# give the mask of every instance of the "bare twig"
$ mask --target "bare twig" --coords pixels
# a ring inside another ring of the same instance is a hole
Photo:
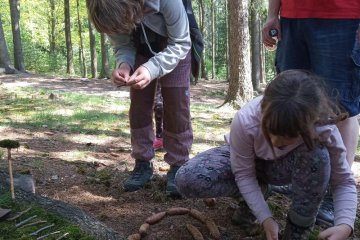
[[[46,226],[42,228],[41,228],[38,230],[28,235],[31,236],[36,236],[37,235],[42,231],[52,227],[56,225],[55,224],[51,224],[51,225]]]
[[[52,232],[48,234],[38,237],[37,240],[41,240],[44,239],[49,236],[60,233],[60,231],[54,231],[56,232]]]
[[[29,208],[23,211],[18,213],[14,216],[10,218],[7,219],[7,221],[11,221],[16,219],[20,217],[26,213],[30,210],[31,210],[31,207],[29,207]]]
[[[27,223],[33,219],[37,217],[37,215],[33,215],[35,216],[32,216],[16,224],[15,227],[17,227],[17,228]]]
[[[64,234],[56,239],[56,240],[60,240],[63,239],[68,235],[70,234],[68,233],[66,233]]]
[[[48,222],[44,220],[39,220],[41,221],[37,221],[32,223],[26,224],[21,226],[20,228],[23,228],[36,225]]]

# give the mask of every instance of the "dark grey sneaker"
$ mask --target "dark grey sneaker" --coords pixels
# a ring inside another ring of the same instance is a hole
[[[172,198],[181,198],[181,195],[177,190],[175,182],[175,177],[176,173],[180,167],[178,166],[171,166],[170,169],[167,174],[167,182],[166,191],[166,195]]]
[[[153,165],[151,161],[137,160],[136,161],[134,169],[131,174],[125,182],[124,185],[124,190],[130,192],[136,191],[137,190],[143,187],[147,183],[151,180],[153,173]]]
[[[334,225],[334,210],[333,201],[331,193],[332,192],[328,190],[324,197],[319,209],[318,212],[316,219],[316,224],[317,224],[321,226],[330,227]]]

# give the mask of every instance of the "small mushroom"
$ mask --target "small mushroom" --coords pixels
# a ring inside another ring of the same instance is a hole
[[[18,141],[6,139],[0,141],[0,147],[5,148],[7,148],[8,152],[9,173],[10,179],[10,183],[11,193],[12,199],[15,199],[14,185],[14,181],[13,177],[12,168],[11,149],[16,148],[18,148],[20,145]]]

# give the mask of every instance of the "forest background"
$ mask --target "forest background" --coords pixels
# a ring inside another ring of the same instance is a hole
[[[95,31],[88,19],[86,7],[86,1],[74,0],[66,0],[62,1],[50,0],[45,1],[41,0],[0,0],[0,66],[8,73],[14,72],[14,67],[17,71],[45,74],[57,75],[80,76],[84,78],[109,78],[115,63],[111,48],[106,36]],[[192,0],[193,9],[205,41],[205,50],[203,55],[200,79],[211,79],[224,80],[229,82],[227,102],[232,102],[238,105],[252,98],[253,90],[260,90],[263,83],[273,78],[275,73],[273,64],[274,52],[266,51],[261,43],[261,27],[266,17],[266,11],[267,1],[261,0],[242,1],[210,0]],[[193,79],[193,84],[198,80]]]

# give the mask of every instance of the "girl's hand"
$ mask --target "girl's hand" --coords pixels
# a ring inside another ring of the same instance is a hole
[[[278,17],[273,17],[275,18],[267,19],[267,20],[263,27],[262,32],[262,41],[265,46],[271,48],[275,46],[277,42],[276,41],[276,40],[272,38],[269,34],[269,32],[271,29],[275,29],[278,31],[278,35],[277,38],[279,42],[281,39],[281,35],[280,22]]]
[[[135,89],[142,89],[146,87],[151,81],[151,76],[146,67],[140,66],[140,67],[136,69],[136,71],[132,74],[127,83],[128,86],[130,86]]]
[[[117,85],[118,86],[124,86],[128,82],[130,75],[131,67],[126,63],[122,63],[119,67],[119,68],[113,70],[111,80],[112,78],[113,83]]]
[[[331,227],[319,233],[318,239],[331,240],[343,240],[349,238],[352,232],[352,228],[349,225],[345,224],[341,224],[333,227]]]
[[[262,223],[263,227],[266,234],[266,239],[269,240],[278,240],[278,236],[279,228],[277,222],[272,218],[268,218]]]

